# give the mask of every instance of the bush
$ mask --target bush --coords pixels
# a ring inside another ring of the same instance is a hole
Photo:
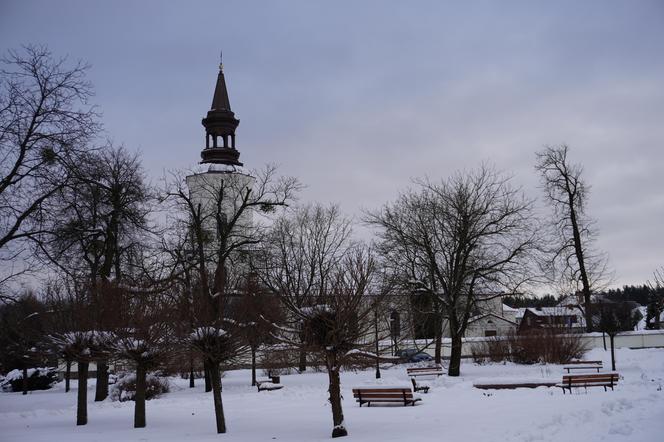
[[[500,362],[509,359],[510,353],[510,348],[508,340],[503,337],[493,337],[479,344],[474,344],[471,348],[471,355],[475,363],[482,364],[488,362]]]
[[[119,401],[121,402],[134,400],[136,392],[136,375],[132,373],[130,374],[126,374],[118,378],[117,382],[111,387],[110,394],[111,401]],[[150,400],[170,391],[168,379],[156,376],[155,374],[148,374],[146,378],[146,400]]]
[[[561,330],[551,329],[546,329],[519,335],[513,332],[505,337],[493,338],[481,343],[475,343],[471,348],[471,354],[475,363],[482,364],[488,362],[498,362],[507,360],[521,364],[549,363],[564,364],[583,356],[585,349],[579,334],[565,333]]]
[[[57,369],[52,367],[28,368],[28,391],[41,390],[45,390],[49,389],[58,382]],[[19,392],[23,391],[23,375],[22,370],[15,369],[8,373],[0,383],[0,388],[4,391]]]
[[[511,360],[516,363],[529,364],[540,362],[547,363],[563,364],[582,357],[586,350],[582,342],[581,335],[554,329],[545,329],[531,332],[527,334],[521,335],[512,334],[508,336]]]

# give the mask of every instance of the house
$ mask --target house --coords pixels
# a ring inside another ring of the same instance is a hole
[[[502,303],[501,296],[493,300],[484,302],[484,310],[469,319],[469,323],[465,335],[467,337],[477,337],[504,336],[516,331],[517,327],[516,317],[517,309],[514,309]]]
[[[552,328],[563,329],[574,332],[583,332],[585,329],[585,320],[581,311],[574,306],[570,305],[559,306],[552,307],[543,307],[521,308],[516,315],[516,319],[518,322],[518,333],[525,333],[535,330],[554,329]]]

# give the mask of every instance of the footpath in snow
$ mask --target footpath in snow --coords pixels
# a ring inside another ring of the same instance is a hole
[[[465,360],[460,378],[442,377],[417,381],[432,386],[429,394],[420,395],[423,400],[414,407],[390,406],[359,407],[353,399],[351,388],[364,385],[411,385],[402,365],[384,371],[382,379],[376,381],[373,370],[342,373],[345,422],[350,434],[344,441],[560,441],[649,442],[662,440],[664,433],[664,349],[619,350],[617,354],[617,371],[622,375],[616,390],[606,392],[601,388],[575,391],[571,396],[555,388],[504,390],[480,390],[472,387],[474,382],[487,381],[543,379],[560,381],[563,373],[562,366],[501,364],[477,365]],[[332,419],[327,397],[327,375],[323,373],[292,374],[280,377],[284,388],[278,391],[258,393],[250,384],[250,373],[246,370],[226,372],[223,382],[223,397],[228,434],[216,435],[211,393],[204,393],[201,380],[194,389],[187,388],[187,381],[173,378],[171,392],[147,403],[147,429],[133,429],[133,402],[89,402],[89,425],[79,427],[75,425],[76,386],[66,394],[61,383],[51,390],[34,392],[26,396],[16,393],[0,393],[0,440],[29,442],[48,441],[86,442],[131,441],[269,441],[278,440],[290,442],[331,440]],[[610,352],[591,350],[584,358],[603,360],[606,372],[610,367]],[[93,398],[94,381],[90,383],[89,398]]]

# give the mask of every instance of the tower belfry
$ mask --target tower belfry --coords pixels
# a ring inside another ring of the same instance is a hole
[[[206,134],[206,147],[201,153],[202,163],[215,164],[221,164],[239,166],[243,165],[239,160],[240,152],[236,149],[235,138],[235,131],[239,123],[231,109],[222,63],[220,63],[218,75],[211,108],[207,113],[206,117],[202,119],[202,123],[205,128]]]

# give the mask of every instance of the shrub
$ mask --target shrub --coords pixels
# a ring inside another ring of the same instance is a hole
[[[504,337],[491,338],[484,342],[474,343],[470,350],[474,362],[481,364],[488,362],[498,362],[506,360],[521,364],[549,363],[564,364],[583,356],[585,349],[579,334],[563,333],[567,330],[549,329],[533,331],[520,335],[512,333]]]
[[[475,363],[482,364],[488,362],[500,362],[509,359],[510,352],[510,348],[508,340],[502,337],[492,337],[486,341],[478,344],[478,343],[473,344],[471,348],[471,355]]]
[[[28,369],[28,389],[29,391],[50,389],[54,384],[58,382],[57,369],[52,367],[41,367]],[[15,369],[8,373],[0,384],[1,390],[6,391],[19,392],[23,391],[23,375],[22,370]]]
[[[121,402],[134,400],[136,392],[136,375],[132,373],[130,374],[126,374],[118,378],[118,381],[111,387],[110,396],[112,401],[119,401]],[[154,374],[148,374],[146,378],[146,400],[150,400],[170,391],[168,379],[166,378],[159,377]]]
[[[581,358],[586,351],[581,338],[581,335],[572,333],[565,333],[566,330],[548,329],[531,332],[527,334],[520,335],[512,334],[508,336],[511,360],[516,363],[529,364],[540,362],[562,364],[570,362],[571,360]]]

